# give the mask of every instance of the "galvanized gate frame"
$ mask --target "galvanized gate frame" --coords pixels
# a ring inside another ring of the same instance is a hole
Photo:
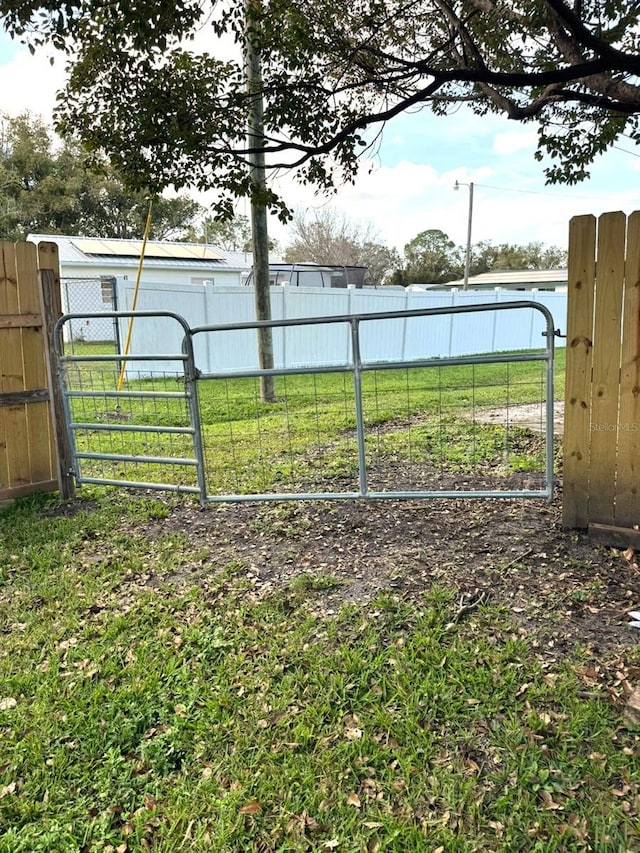
[[[62,390],[66,430],[72,452],[73,474],[77,484],[98,484],[198,494],[202,504],[206,498],[206,487],[196,370],[190,329],[184,318],[172,312],[107,312],[96,314],[69,314],[62,316],[56,324],[54,332],[58,371],[56,379]],[[160,317],[175,320],[181,327],[184,333],[181,353],[157,354],[130,354],[125,357],[119,353],[99,355],[64,355],[63,331],[65,324],[76,318],[111,317],[116,323],[121,319],[131,318]],[[65,365],[72,363],[92,362],[115,363],[119,366],[124,362],[153,361],[180,361],[183,365],[184,390],[173,392],[169,391],[75,390],[67,388]],[[80,398],[112,398],[116,400],[131,398],[142,398],[186,399],[190,423],[188,427],[133,425],[114,423],[83,423],[74,420],[70,400]],[[161,434],[186,434],[192,437],[194,453],[190,458],[137,456],[78,451],[74,433],[82,429],[117,432],[143,432]],[[80,459],[101,459],[107,461],[129,461],[168,465],[194,466],[196,470],[197,487],[166,483],[141,482],[86,476],[81,473]]]
[[[558,334],[548,307],[525,299],[515,302],[493,303],[400,311],[210,325],[191,328],[183,317],[172,312],[139,311],[64,315],[56,325],[55,336],[60,368],[58,379],[63,391],[66,424],[73,457],[73,473],[78,484],[89,483],[199,494],[201,507],[211,502],[286,501],[305,500],[471,498],[553,498],[553,461],[554,337]],[[368,486],[365,447],[365,428],[361,393],[362,373],[382,368],[392,370],[457,365],[511,363],[545,361],[545,487],[537,490],[461,490],[371,491]],[[197,384],[199,380],[250,377],[300,375],[314,373],[349,373],[353,374],[359,473],[359,490],[351,492],[267,493],[208,495],[207,490]],[[126,357],[120,354],[81,356],[64,356],[62,328],[66,322],[80,318],[92,318],[96,316],[122,318],[166,317],[180,323],[184,334],[181,354],[145,354],[127,355],[125,361],[154,361],[181,360],[184,365],[184,392],[111,391],[106,394],[112,397],[185,397],[190,417],[190,427],[135,426],[111,423],[98,425],[73,422],[70,399],[80,396],[105,396],[105,392],[73,391],[66,388],[63,368],[66,363],[76,361],[99,361],[122,362]],[[361,323],[373,320],[386,320],[521,309],[526,308],[541,312],[545,321],[545,351],[517,354],[415,359],[408,361],[362,362],[359,331]],[[195,364],[193,340],[195,336],[223,332],[292,326],[328,325],[338,323],[349,324],[352,345],[351,364],[337,366],[257,369],[202,373]],[[119,431],[178,432],[192,435],[194,458],[167,458],[79,452],[76,447],[74,431],[85,428]],[[158,463],[172,465],[194,465],[197,473],[197,487],[88,477],[82,475],[78,461],[83,458]]]

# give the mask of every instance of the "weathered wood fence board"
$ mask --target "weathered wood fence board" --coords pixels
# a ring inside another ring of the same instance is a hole
[[[49,402],[48,398],[43,401],[30,401],[24,405],[27,420],[26,443],[29,453],[29,470],[31,481],[39,483],[56,478],[55,451],[51,438]],[[21,332],[22,357],[24,370],[24,389],[43,390],[48,388],[46,365],[43,349],[42,320],[40,328],[34,326],[22,327]],[[20,311],[24,314],[40,313],[40,299],[39,295],[37,257],[28,244],[16,244],[16,265],[19,284]],[[24,280],[35,283],[26,287],[21,284]]]
[[[635,519],[634,523],[640,523],[640,210],[630,216],[627,228],[627,242],[625,276],[624,319],[622,338],[619,424],[629,426],[620,430],[618,438],[618,455],[621,463],[618,467],[616,510],[620,518]]]
[[[620,212],[602,214],[597,223],[593,216],[577,217],[571,222],[569,253],[566,384],[565,404],[563,521],[566,526],[586,527],[592,524],[628,527],[640,523],[638,495],[638,455],[640,436],[640,212],[628,218]]]
[[[572,218],[569,231],[568,278],[568,302],[566,360],[565,413],[563,451],[563,523],[569,527],[586,527],[588,522],[589,474],[591,445],[590,440],[590,415],[595,268],[596,220],[592,215]]]
[[[46,343],[39,282],[39,253],[34,244],[0,242],[0,503],[36,491],[47,491],[59,488],[57,446],[52,425]],[[57,255],[49,250],[39,252],[44,263],[49,258],[57,265]]]
[[[591,521],[607,524],[615,523],[615,512],[620,364],[620,348],[624,276],[626,218],[623,213],[607,213],[600,217],[598,227],[594,329],[593,340],[593,369],[591,385],[591,444],[590,481],[593,485],[589,492],[589,516]]]
[[[30,483],[28,449],[24,436],[26,432],[26,405],[15,403],[1,408],[4,425],[7,479],[0,487],[20,487]],[[17,327],[11,327],[2,331],[2,339],[0,346],[2,353],[2,370],[0,374],[0,395],[25,391],[25,382],[22,362],[21,329]],[[5,243],[1,246],[0,265],[0,314],[20,314],[15,249],[13,245]],[[0,499],[6,496],[0,491]]]

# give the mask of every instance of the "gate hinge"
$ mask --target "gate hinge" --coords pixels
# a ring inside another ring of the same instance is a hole
[[[562,334],[560,329],[558,328],[559,329],[554,329],[552,333],[551,332],[552,336],[560,338],[564,338],[568,337],[564,334]],[[544,331],[540,334],[545,337],[549,336],[549,333],[546,331]]]

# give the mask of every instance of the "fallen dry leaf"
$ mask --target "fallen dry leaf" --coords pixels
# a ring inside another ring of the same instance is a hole
[[[355,807],[356,808],[361,808],[361,801],[357,793],[353,792],[347,796],[347,804]]]
[[[587,824],[586,819],[580,818],[576,815],[571,815],[569,818],[567,823],[560,824],[557,828],[558,834],[572,836],[583,842],[586,841],[589,836],[587,830]]]
[[[156,802],[153,796],[149,794],[144,794],[144,805],[147,810],[152,811],[156,808]]]
[[[624,713],[624,722],[627,727],[635,729],[640,728],[640,687],[637,687],[628,697]]]
[[[17,704],[17,700],[12,697],[7,697],[0,700],[0,711],[15,708]]]
[[[562,810],[564,806],[554,801],[549,791],[542,789],[539,793],[544,805],[544,810]]]
[[[617,797],[623,797],[627,795],[631,789],[629,785],[624,785],[619,789],[612,789],[612,794]]]
[[[260,813],[262,810],[262,805],[258,801],[254,800],[248,802],[239,809],[239,814],[248,815],[252,815]]]
[[[361,739],[363,735],[363,731],[358,728],[347,728],[345,732],[346,738],[351,741]]]

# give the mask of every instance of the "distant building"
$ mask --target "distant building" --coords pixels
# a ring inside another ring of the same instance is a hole
[[[138,240],[91,238],[60,235],[30,234],[28,240],[35,243],[52,242],[58,246],[63,314],[82,314],[105,313],[125,309],[118,304],[116,278],[136,283],[143,242]],[[252,258],[250,253],[228,252],[212,245],[166,241],[147,241],[145,249],[140,279],[141,288],[148,284],[188,286],[201,289],[204,285],[239,286],[243,284],[251,269]],[[118,333],[116,324],[110,317],[75,319],[65,326],[65,334],[72,340],[113,341]]]
[[[567,269],[555,270],[495,270],[468,278],[468,290],[492,290],[499,287],[507,290],[524,291],[536,289],[542,291],[566,291],[568,283],[568,273]],[[429,289],[448,290],[452,288],[463,288],[464,280],[460,279],[442,284],[422,284],[410,285],[409,288],[416,289]]]
[[[250,253],[228,252],[214,246],[203,244],[166,241],[148,241],[145,249],[142,271],[143,280],[161,282],[201,284],[206,281],[227,285],[240,285],[250,270],[252,261]],[[27,239],[35,243],[54,242],[58,247],[61,278],[93,280],[119,277],[136,279],[142,247],[142,240],[105,239],[54,235],[32,234]]]

